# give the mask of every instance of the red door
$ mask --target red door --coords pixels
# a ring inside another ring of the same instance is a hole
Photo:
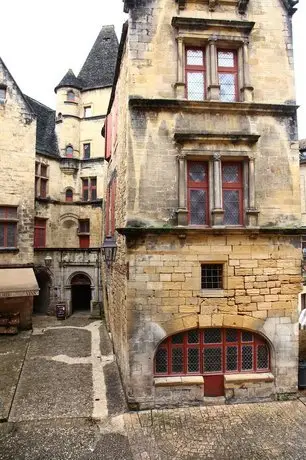
[[[204,396],[213,397],[224,396],[224,375],[222,374],[218,374],[214,375],[205,375],[204,378]]]

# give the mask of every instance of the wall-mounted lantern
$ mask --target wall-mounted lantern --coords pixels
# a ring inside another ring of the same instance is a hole
[[[117,245],[115,240],[114,237],[109,235],[110,236],[106,236],[104,242],[102,246],[102,253],[104,257],[107,267],[110,268],[111,264],[115,261],[117,249]]]
[[[48,269],[51,265],[52,263],[52,257],[47,255],[44,259],[45,265]]]

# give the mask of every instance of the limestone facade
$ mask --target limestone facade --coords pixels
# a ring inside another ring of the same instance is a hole
[[[270,358],[266,373],[223,372],[222,394],[227,402],[281,398],[296,394],[297,383],[298,343],[298,296],[301,289],[301,249],[300,240],[301,212],[299,166],[293,72],[291,26],[292,8],[279,0],[239,2],[198,2],[166,0],[126,1],[124,6],[129,14],[119,48],[118,68],[106,125],[112,124],[116,135],[111,137],[107,125],[105,131],[109,147],[107,188],[116,180],[116,200],[112,211],[106,203],[106,213],[113,218],[116,230],[117,256],[111,267],[103,269],[108,320],[128,400],[134,408],[205,403],[211,372],[183,372],[180,362],[176,374],[168,353],[167,370],[157,371],[158,346],[164,347],[168,336],[195,330],[223,330],[250,331],[267,342]],[[203,163],[207,169],[206,225],[190,222],[190,164]],[[227,224],[222,165],[237,163],[241,169],[241,220],[234,225]],[[216,59],[219,50],[233,50],[237,58],[236,100],[225,101]],[[188,50],[205,51],[206,60],[193,72],[205,72],[205,96],[190,97],[187,76],[188,70],[186,62]],[[203,289],[202,266],[222,265],[222,282],[218,289]]]
[[[16,268],[33,267],[33,230],[34,208],[34,192],[33,183],[35,163],[36,116],[27,102],[10,72],[0,58],[0,155],[1,159],[0,178],[1,183],[0,200],[0,267],[10,270]],[[33,300],[33,294],[24,292],[20,298],[16,294],[1,292],[6,287],[1,285],[0,304],[0,317],[16,313],[20,313],[20,324],[22,328],[31,328],[31,316]]]

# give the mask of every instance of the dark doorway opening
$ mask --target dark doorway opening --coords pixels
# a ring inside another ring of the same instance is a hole
[[[40,291],[38,296],[34,296],[33,307],[33,314],[47,314],[49,309],[50,299],[50,290],[51,280],[49,275],[47,271],[43,270],[35,272],[36,276]]]
[[[82,274],[78,274],[73,277],[71,283],[71,291],[72,313],[78,311],[90,311],[91,295],[91,285],[90,280],[87,276]]]

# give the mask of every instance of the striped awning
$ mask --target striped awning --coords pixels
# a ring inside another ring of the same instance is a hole
[[[32,268],[6,268],[4,269],[0,269],[0,298],[15,297],[35,296],[39,294],[39,288],[34,272]]]

